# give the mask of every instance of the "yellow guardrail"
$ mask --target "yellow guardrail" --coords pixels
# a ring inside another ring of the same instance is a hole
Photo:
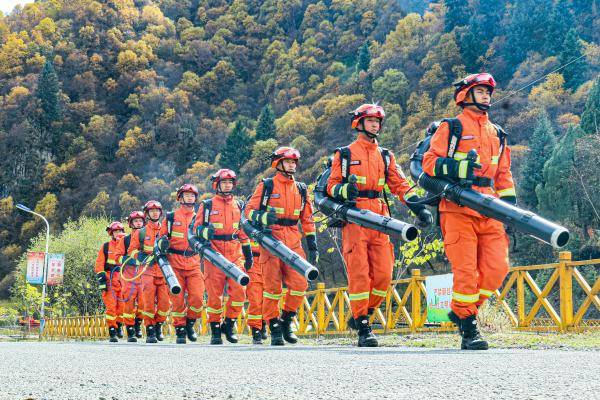
[[[560,252],[558,263],[512,267],[502,288],[496,291],[496,301],[507,314],[514,328],[521,330],[546,331],[581,331],[587,329],[600,328],[600,259],[581,261],[572,261],[570,252]],[[425,280],[419,269],[414,269],[409,278],[392,281],[384,301],[371,318],[375,333],[441,332],[456,330],[451,323],[433,324],[427,323]],[[295,319],[297,334],[301,336],[318,335],[339,335],[348,334],[347,320],[350,316],[350,302],[346,287],[326,288],[325,283],[317,283],[317,289],[307,293]],[[108,335],[104,317],[100,315],[51,318],[47,318],[43,336],[47,338],[104,338]],[[245,308],[238,319],[238,333],[248,332]],[[198,329],[200,335],[208,334],[207,314],[204,309]],[[174,335],[170,317],[165,326],[165,335]],[[579,269],[583,269],[594,281],[591,285]],[[538,271],[537,281],[531,276],[531,271]],[[539,279],[545,280],[541,289]]]

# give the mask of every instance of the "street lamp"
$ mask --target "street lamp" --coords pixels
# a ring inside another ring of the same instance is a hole
[[[30,213],[35,215],[43,219],[46,225],[46,238],[45,253],[43,273],[42,296],[41,302],[40,317],[40,330],[39,334],[42,335],[44,326],[45,299],[46,295],[47,266],[48,262],[49,240],[49,224],[47,220],[44,216],[40,214],[35,212],[28,207],[22,204],[17,204],[16,208],[22,211]]]

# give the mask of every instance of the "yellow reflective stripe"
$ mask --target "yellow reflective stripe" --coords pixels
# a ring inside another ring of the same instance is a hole
[[[277,300],[279,300],[282,296],[282,294],[275,294],[264,291],[263,292],[263,297],[270,299]]]
[[[304,291],[298,291],[290,290],[290,295],[295,296],[303,296],[307,293]]]
[[[153,246],[149,246],[145,245],[143,247],[144,252],[145,251],[153,252],[154,249]]]
[[[231,306],[236,307],[243,307],[245,303],[244,301],[240,302],[231,301]]]
[[[364,184],[366,184],[367,177],[365,176],[356,176],[357,180],[357,183]]]
[[[301,211],[300,209],[295,209],[293,213],[294,216],[299,216]]]
[[[379,178],[378,182],[378,186],[383,186],[385,183],[385,178]]]
[[[158,315],[162,316],[166,316],[168,315],[168,311],[164,311],[164,312],[159,310],[158,312],[157,310]]]
[[[172,316],[175,317],[185,317],[186,315],[186,313],[184,312],[172,312]]]
[[[207,307],[207,313],[217,314],[221,314],[223,312],[223,308],[217,309],[209,307]]]
[[[478,301],[479,299],[479,293],[468,295],[470,294],[464,294],[456,292],[453,292],[452,299],[458,301],[466,303],[474,303]]]
[[[499,156],[492,156],[491,159],[491,164],[493,165],[497,165],[499,160]]]
[[[480,296],[492,297],[494,293],[494,291],[490,290],[482,289],[481,288],[479,292]]]
[[[122,316],[122,318],[126,318],[128,319],[135,318],[135,314],[129,314],[123,313]]]
[[[215,227],[213,228],[219,229],[223,229],[223,223],[213,223],[211,224]]]
[[[153,313],[148,312],[144,311],[140,311],[141,314],[150,318],[154,318],[155,314]]]
[[[467,155],[467,153],[461,152],[455,152],[454,156],[453,158],[457,160],[462,160],[466,159]]]
[[[189,306],[189,309],[194,312],[199,313],[203,310],[202,309],[200,306],[200,308],[192,307],[194,306]]]
[[[172,237],[179,238],[184,238],[184,234],[179,232],[173,231],[171,234]]]
[[[258,315],[248,314],[247,317],[248,320],[262,320],[262,315]]]
[[[252,220],[253,218],[254,213],[255,215],[255,210],[250,210],[248,214],[248,219]]]
[[[316,235],[316,232],[307,232],[306,234],[305,232],[305,237],[312,236]]]
[[[368,292],[363,292],[359,293],[349,294],[349,297],[350,301],[355,301],[368,299],[370,293]]]
[[[105,317],[108,320],[116,320],[117,317],[112,315],[106,314]]]
[[[443,164],[443,168],[442,166],[443,171],[443,175],[448,175],[448,168],[447,164]],[[434,175],[435,177],[435,174]]]
[[[514,187],[510,188],[508,188],[500,190],[497,191],[497,193],[500,197],[509,196],[516,196],[516,191]]]
[[[238,229],[239,225],[239,224],[238,222],[234,222],[233,224],[233,228],[236,229]]]
[[[459,161],[459,166],[458,177],[463,179],[467,177],[468,168],[469,162],[467,161],[461,161],[460,163]]]
[[[274,207],[270,207],[271,210],[275,211],[276,214],[284,214],[284,208]]]
[[[384,291],[373,288],[371,292],[372,294],[376,296],[385,297],[387,293],[387,291]]]
[[[106,263],[109,264],[116,265],[117,263],[117,261],[113,259],[108,258]]]

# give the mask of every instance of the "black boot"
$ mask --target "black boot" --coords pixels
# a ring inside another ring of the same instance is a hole
[[[283,346],[284,344],[284,339],[283,341],[281,322],[278,318],[274,318],[269,321],[269,326],[271,334],[271,345],[274,346]]]
[[[267,331],[266,326],[267,328],[267,322],[263,320],[262,322],[262,326],[260,330],[261,338],[262,340],[266,340],[268,338]]]
[[[358,330],[358,325],[357,327],[356,320],[352,317],[351,316],[347,323],[348,328],[349,328],[352,330]],[[369,307],[367,316],[370,318],[374,312],[374,309]]]
[[[482,337],[478,329],[476,316],[473,315],[459,321],[461,322],[462,338],[461,349],[466,350],[488,350],[488,343]]]
[[[118,342],[117,335],[117,329],[114,327],[110,327],[109,330],[109,342]]]
[[[135,330],[134,326],[127,326],[126,331],[127,329],[127,342],[137,342],[137,339],[135,335]]]
[[[211,339],[210,344],[213,345],[222,345],[223,341],[221,335],[221,324],[218,322],[212,322],[210,323],[211,333]]]
[[[156,343],[158,342],[156,334],[155,326],[154,325],[150,325],[146,327],[146,343]]]
[[[373,334],[369,322],[369,316],[360,316],[356,318],[356,322],[358,329],[358,347],[378,347],[378,343],[376,338]]]
[[[186,327],[184,326],[177,326],[179,327],[175,327],[176,333],[176,343],[179,344],[186,344]]]
[[[135,330],[135,334],[136,338],[142,338],[142,328],[141,330],[142,319],[138,318],[135,318],[134,328]]]
[[[117,327],[116,334],[119,339],[123,338],[123,331],[122,326],[124,325],[120,322],[117,323]]]
[[[156,337],[158,341],[163,341],[164,339],[164,337],[162,331],[162,327],[163,323],[157,323],[153,326],[155,327],[155,331]]]
[[[190,341],[195,342],[197,341],[197,336],[194,330],[194,325],[196,321],[195,319],[187,319],[186,322],[185,328],[187,335],[187,337]]]
[[[229,318],[225,318],[223,323],[222,325],[222,329],[228,342],[233,343],[238,343],[238,339],[236,331],[236,323],[234,319]]]
[[[451,310],[448,314],[448,316],[451,322],[457,325],[458,330],[460,335],[462,336],[463,332],[462,331],[462,325],[460,317],[457,315],[452,311]]]
[[[263,344],[261,330],[256,328],[252,328],[252,334],[253,344]]]
[[[294,344],[298,342],[298,337],[294,333],[292,329],[292,319],[296,314],[295,312],[287,311],[283,311],[281,317],[281,325],[282,335],[285,340],[289,343]]]

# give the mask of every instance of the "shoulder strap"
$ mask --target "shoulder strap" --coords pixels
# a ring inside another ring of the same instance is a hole
[[[508,134],[504,130],[501,126],[496,124],[491,124],[496,128],[497,132],[497,135],[499,139],[500,144],[499,147],[499,155],[501,155],[503,151],[506,146],[506,142]]]
[[[207,199],[202,202],[204,209],[203,208],[204,215],[203,226],[208,226],[210,222],[210,218],[212,207],[212,199]]]
[[[168,212],[167,211],[166,217],[167,225],[168,237],[171,238],[172,231],[174,220],[174,212],[172,211]]]
[[[243,201],[238,199],[235,199],[236,204],[237,204],[239,209],[240,209],[241,212],[244,207],[244,205],[245,205]]]
[[[131,234],[129,234],[124,237],[124,241],[125,253],[126,255],[129,251],[129,249],[131,241]]]
[[[261,197],[261,201],[259,210],[262,211],[266,211],[268,204],[270,198],[273,190],[273,179],[271,178],[266,178],[264,179],[263,180],[263,189]]]
[[[105,263],[107,262],[108,258],[108,253],[109,243],[107,242],[105,242],[103,246],[103,254],[105,259]]]
[[[300,210],[303,211],[307,201],[307,185],[303,182],[296,182],[296,184],[301,196],[301,206]]]
[[[453,158],[457,148],[458,148],[458,144],[462,136],[462,124],[458,118],[447,118],[440,121],[448,123],[449,127],[449,134],[448,145],[447,158]]]
[[[379,147],[379,152],[380,150],[383,159],[384,165],[384,169],[385,179],[387,183],[387,181],[389,172],[388,169],[391,162],[391,157],[389,149],[381,147]]]
[[[138,232],[139,245],[139,249],[143,249],[144,244],[145,240],[146,232],[146,228],[144,225]]]
[[[341,171],[342,179],[342,183],[347,183],[348,179],[351,159],[351,153],[349,147],[345,146],[346,147],[341,147],[334,150],[340,152]]]

